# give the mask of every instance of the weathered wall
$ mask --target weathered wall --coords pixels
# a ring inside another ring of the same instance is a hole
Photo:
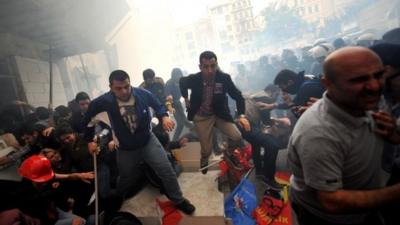
[[[15,59],[19,75],[21,79],[27,99],[30,104],[34,106],[48,106],[49,102],[49,63],[41,60],[15,56]],[[61,79],[59,70],[57,65],[53,63],[53,108],[61,104],[66,105],[67,99],[64,87]]]

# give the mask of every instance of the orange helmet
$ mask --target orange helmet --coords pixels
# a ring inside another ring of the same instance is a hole
[[[54,177],[54,173],[51,167],[51,164],[49,160],[45,157],[37,155],[34,155],[24,160],[20,167],[18,171],[21,176],[35,182],[45,182],[50,180]]]

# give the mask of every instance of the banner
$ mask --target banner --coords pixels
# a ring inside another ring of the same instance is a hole
[[[244,177],[237,186],[228,196],[225,201],[225,216],[232,219],[233,225],[256,225],[255,221],[252,215],[253,212],[257,206],[257,202],[255,188],[253,184]]]

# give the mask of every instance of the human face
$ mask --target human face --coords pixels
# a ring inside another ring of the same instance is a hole
[[[21,137],[25,142],[27,144],[31,146],[33,146],[36,142],[38,134],[36,131],[32,134],[25,134],[21,136],[23,137]]]
[[[155,77],[150,77],[152,78],[148,78],[144,80],[146,85],[150,85],[154,83],[155,81]]]
[[[334,102],[354,116],[363,115],[364,111],[376,109],[378,103],[380,99],[383,86],[383,81],[384,69],[379,59],[375,56],[371,54],[366,54],[364,51],[364,54],[355,55],[353,58],[343,58],[336,67],[335,72],[335,81],[327,81],[325,77],[323,82],[326,86],[328,91],[328,95]]]
[[[110,83],[110,88],[114,95],[121,101],[127,101],[130,99],[131,95],[131,87],[129,79],[127,79],[123,81],[113,80],[111,84]]]
[[[65,134],[60,136],[60,141],[64,144],[71,144],[75,142],[76,141],[76,137],[75,134],[71,133],[69,134]]]
[[[286,92],[290,94],[295,94],[297,93],[297,89],[295,87],[294,82],[293,80],[289,80],[287,81],[289,82],[285,83],[278,84],[279,88],[284,92]]]
[[[85,100],[81,100],[78,102],[81,113],[85,113],[87,111],[90,101],[89,99],[83,99]]]
[[[47,148],[46,148],[42,150],[41,153],[42,154],[50,161],[52,165],[57,165],[61,160],[61,156],[59,152],[53,149]]]
[[[208,59],[202,58],[199,67],[203,76],[207,77],[205,78],[210,78],[214,76],[216,73],[218,66],[217,60],[214,58]]]

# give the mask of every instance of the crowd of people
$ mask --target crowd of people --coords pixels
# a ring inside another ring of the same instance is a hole
[[[357,43],[351,44],[339,38],[330,43],[321,39],[316,41],[313,46],[303,47],[299,58],[293,50],[285,49],[280,58],[263,56],[258,61],[258,65],[248,70],[244,64],[237,64],[237,73],[234,79],[219,66],[216,53],[205,50],[199,57],[199,72],[185,76],[180,68],[172,68],[171,77],[166,83],[150,68],[143,71],[143,83],[137,88],[131,86],[129,74],[122,70],[114,70],[109,76],[110,91],[93,99],[84,92],[78,93],[73,101],[52,110],[17,101],[3,108],[0,115],[1,147],[5,153],[0,156],[0,174],[18,173],[22,180],[1,179],[0,225],[7,225],[16,223],[38,225],[93,224],[94,204],[88,204],[95,189],[93,179],[98,176],[98,198],[101,210],[105,211],[105,224],[113,223],[124,200],[138,193],[144,185],[150,171],[164,194],[173,202],[175,207],[187,215],[192,215],[197,209],[182,193],[177,177],[182,170],[175,162],[170,150],[182,147],[189,141],[199,141],[201,148],[200,169],[203,174],[207,173],[210,155],[222,152],[228,155],[246,143],[251,144],[253,151],[252,158],[257,179],[272,189],[279,190],[283,187],[275,179],[276,161],[279,150],[288,148],[288,165],[291,171],[290,200],[300,225],[326,225],[353,224],[362,225],[397,224],[396,209],[400,201],[400,161],[398,149],[400,142],[399,120],[400,84],[400,28],[387,32],[380,40],[359,39]],[[133,224],[141,224],[137,219],[130,219]],[[220,144],[220,135],[227,145]],[[171,138],[167,133],[175,130]],[[121,216],[135,217],[126,213]],[[158,124],[152,122],[156,117]]]

